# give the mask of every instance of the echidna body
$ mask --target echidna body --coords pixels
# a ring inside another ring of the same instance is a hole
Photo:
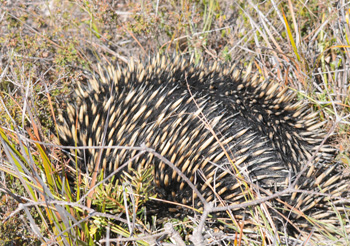
[[[159,153],[179,168],[197,187],[207,201],[218,201],[220,196],[228,204],[245,200],[250,192],[236,177],[240,176],[250,184],[256,184],[272,192],[285,189],[313,153],[324,137],[324,132],[319,128],[322,124],[316,118],[317,113],[311,113],[309,106],[294,102],[294,94],[275,83],[250,74],[244,74],[241,70],[221,64],[215,63],[210,66],[203,62],[198,65],[178,57],[171,59],[159,56],[144,65],[134,66],[132,62],[127,68],[117,69],[111,68],[103,69],[85,85],[78,83],[75,96],[61,119],[62,123],[59,127],[61,144],[65,146],[138,146],[144,144]],[[176,172],[151,154],[147,153],[130,162],[126,171],[148,165],[154,167],[154,182],[161,198],[183,203],[201,206],[192,190]],[[78,150],[78,163],[81,170],[91,170],[99,160],[104,171],[109,174],[137,154],[137,151],[107,148],[102,151],[96,149]],[[328,182],[326,189],[330,187],[337,181],[325,175],[317,180],[314,169],[315,159],[307,172],[300,180],[300,187],[318,186]],[[294,194],[290,199],[295,201],[295,206],[315,207],[314,200],[302,199]],[[318,150],[316,160],[324,160],[331,156],[332,149],[326,146]],[[337,186],[330,190],[342,192],[345,186]],[[76,150],[71,150],[74,156]]]

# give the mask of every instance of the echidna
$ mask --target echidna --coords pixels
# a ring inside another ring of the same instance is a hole
[[[207,201],[218,201],[219,197],[229,204],[244,201],[250,193],[237,179],[238,172],[249,184],[255,184],[272,192],[283,190],[290,184],[324,138],[325,134],[320,128],[323,123],[317,120],[317,113],[312,113],[309,105],[294,101],[295,94],[278,84],[249,73],[245,75],[242,70],[216,62],[210,65],[203,61],[197,64],[180,57],[168,58],[164,56],[158,56],[144,65],[140,64],[136,66],[131,62],[128,67],[103,69],[86,84],[79,82],[76,86],[75,94],[63,115],[59,128],[61,144],[65,146],[139,146],[144,143],[172,162],[194,183]],[[176,172],[151,154],[147,153],[130,163],[126,171],[150,164],[154,169],[154,182],[161,198],[183,203],[200,207],[201,203],[191,189]],[[324,167],[314,170],[317,162],[331,158],[333,149],[323,145],[319,150],[309,169],[297,184],[304,189],[320,191],[320,187],[340,194],[346,189],[342,181],[335,185],[339,177],[330,177],[335,167]],[[115,170],[122,164],[136,155],[137,151],[107,148],[101,152],[95,149],[71,150],[72,154],[78,156],[78,165],[82,170],[91,172],[97,161],[101,160],[101,169],[108,174]],[[303,211],[319,211],[312,210],[325,196],[318,199],[297,193],[290,196],[287,200],[294,206]],[[320,217],[328,218],[330,214],[323,212]]]

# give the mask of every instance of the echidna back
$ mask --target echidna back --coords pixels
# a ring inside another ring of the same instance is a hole
[[[240,70],[215,63],[210,66],[201,63],[197,65],[179,58],[170,59],[159,57],[146,64],[136,67],[132,64],[127,68],[101,70],[99,75],[93,78],[85,86],[81,83],[77,84],[76,95],[61,118],[60,141],[64,146],[139,146],[144,143],[175,164],[199,189],[207,200],[214,200],[219,196],[225,200],[232,202],[242,199],[242,182],[237,182],[237,174],[249,183],[258,184],[265,189],[276,190],[286,187],[290,180],[300,169],[324,135],[314,114],[310,114],[310,109],[297,103],[293,104],[293,94],[274,83],[249,74],[243,74]],[[129,164],[127,170],[148,166],[154,168],[154,182],[163,198],[190,204],[193,192],[175,171],[150,154],[144,154]],[[99,160],[104,171],[108,174],[136,155],[137,151],[107,148],[101,152],[95,149],[78,150],[79,168],[91,171]],[[321,151],[319,156],[323,158],[328,154]]]

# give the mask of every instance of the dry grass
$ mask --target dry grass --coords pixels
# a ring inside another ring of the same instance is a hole
[[[84,71],[97,71],[97,64],[125,64],[133,57],[137,62],[150,54],[175,52],[185,55],[229,62],[239,61],[245,68],[258,71],[262,77],[271,78],[297,91],[300,99],[309,101],[327,123],[326,129],[334,128],[333,145],[340,150],[336,160],[342,163],[344,175],[349,177],[350,169],[350,89],[349,85],[350,43],[350,5],[344,1],[315,0],[307,1],[290,0],[286,1],[220,1],[216,0],[196,1],[59,1],[0,1],[0,141],[0,221],[5,222],[0,224],[0,245],[37,245],[44,244],[75,245],[91,245],[100,241],[102,245],[111,237],[121,236],[120,245],[128,241],[140,245],[152,244],[156,237],[142,237],[158,231],[157,236],[169,243],[177,242],[183,241],[168,225],[165,233],[160,233],[154,224],[145,219],[144,204],[150,191],[136,183],[130,183],[130,187],[98,186],[98,195],[93,210],[84,197],[89,186],[88,178],[77,174],[77,183],[73,188],[66,177],[71,170],[65,167],[62,154],[54,143],[56,109],[65,106],[60,103],[71,93],[72,83],[86,78]],[[263,240],[267,243],[273,244],[284,236],[276,236],[267,218],[256,241],[245,238],[244,233],[238,234],[239,238],[235,245],[256,244]],[[344,232],[341,238],[330,236],[321,243],[325,245],[345,245],[350,243],[346,231],[349,213],[339,215],[339,231]],[[173,220],[174,230],[187,240],[186,233],[190,235],[198,222],[194,220]],[[207,231],[208,242],[224,244],[229,241],[215,232]],[[149,182],[149,173],[142,169],[136,176],[145,183]],[[130,212],[126,220],[118,217],[121,208]],[[302,240],[296,241],[294,245],[304,245]],[[166,235],[172,234],[174,239],[167,239]],[[111,206],[115,201],[119,206]]]

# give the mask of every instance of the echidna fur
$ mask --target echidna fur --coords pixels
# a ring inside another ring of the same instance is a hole
[[[246,188],[242,182],[237,180],[237,170],[249,184],[257,184],[262,188],[272,192],[284,190],[291,183],[319,146],[325,135],[321,127],[324,123],[317,119],[317,112],[313,113],[309,105],[302,102],[295,102],[295,93],[270,80],[262,78],[255,74],[247,73],[235,67],[215,62],[209,66],[204,60],[197,64],[180,57],[158,56],[144,64],[135,65],[131,61],[128,67],[120,68],[110,67],[103,69],[86,84],[78,82],[76,86],[75,95],[62,115],[59,127],[60,143],[65,146],[139,146],[144,143],[172,162],[194,183],[207,201],[224,201],[229,204],[245,201],[252,190],[261,195],[261,191]],[[154,169],[154,183],[157,188],[160,198],[201,207],[201,203],[191,189],[176,172],[148,152],[130,163],[125,171],[150,164]],[[325,145],[317,150],[316,156],[300,179],[297,187],[305,190],[329,193],[339,197],[349,188],[339,174],[335,172],[335,166],[324,166],[316,164],[332,158],[334,149]],[[337,223],[336,209],[342,210],[342,203],[323,196],[317,197],[313,194],[293,193],[281,199],[290,203],[289,212],[293,206],[299,213],[286,213],[295,224],[302,217],[311,216],[315,219]],[[122,164],[136,155],[137,151],[106,148],[101,153],[101,168],[108,174],[115,170]],[[70,151],[79,157],[78,166],[84,171],[91,171],[98,159],[100,151],[95,149],[79,149]],[[311,227],[305,218],[302,223],[298,223],[299,227]]]

